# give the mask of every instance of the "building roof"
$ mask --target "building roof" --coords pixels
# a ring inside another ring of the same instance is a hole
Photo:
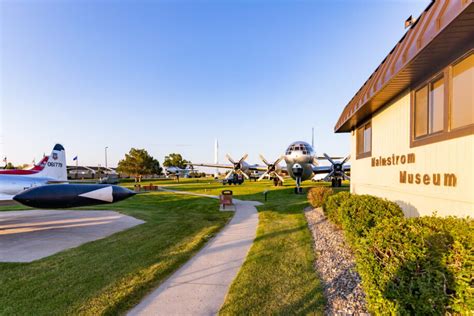
[[[349,132],[399,94],[419,81],[428,74],[434,73],[450,57],[454,56],[459,52],[474,47],[474,0],[434,0],[430,4],[400,40],[345,107],[335,126],[335,132]]]

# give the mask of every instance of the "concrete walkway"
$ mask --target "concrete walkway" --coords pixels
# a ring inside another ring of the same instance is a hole
[[[29,210],[27,211],[12,211],[0,212],[0,262],[29,262],[43,258],[64,250],[75,247],[87,242],[103,238],[145,222],[113,211],[85,211],[45,210]]]
[[[246,257],[256,235],[256,230],[258,222],[258,215],[255,206],[262,204],[258,202],[234,200],[236,207],[236,213],[228,225],[199,252],[139,304],[129,312],[129,315],[215,315],[220,310],[231,283],[237,274]],[[182,194],[189,194],[217,198],[216,196],[168,190],[162,190]]]

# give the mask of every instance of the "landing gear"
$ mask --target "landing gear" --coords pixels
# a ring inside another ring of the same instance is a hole
[[[302,194],[303,192],[303,190],[301,186],[301,177],[297,177],[296,180],[295,194]]]
[[[283,184],[283,183],[278,177],[274,177],[273,179],[273,183],[275,187],[280,186],[284,185]]]
[[[342,185],[342,179],[338,178],[333,178],[332,177],[331,182],[332,187],[341,187]]]
[[[303,188],[299,187],[295,187],[294,190],[295,194],[303,194]]]

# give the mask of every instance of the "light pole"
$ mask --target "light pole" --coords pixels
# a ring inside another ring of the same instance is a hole
[[[105,168],[107,168],[107,152],[108,146],[106,146],[105,149]]]

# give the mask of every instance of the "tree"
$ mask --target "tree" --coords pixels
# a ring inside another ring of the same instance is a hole
[[[155,159],[153,160],[152,173],[152,174],[159,175],[161,175],[163,170],[163,169],[160,165],[159,161]]]
[[[165,157],[165,159],[163,165],[166,167],[172,167],[172,166],[181,168],[182,169],[186,168],[187,165],[192,163],[191,162],[184,159],[183,158],[181,154],[176,153],[172,153]]]
[[[136,182],[141,181],[141,178],[146,175],[150,175],[154,174],[157,170],[157,163],[159,168],[159,162],[155,159],[144,149],[138,149],[132,148],[127,155],[125,153],[125,158],[119,161],[117,170],[121,173],[124,173],[134,177]]]

